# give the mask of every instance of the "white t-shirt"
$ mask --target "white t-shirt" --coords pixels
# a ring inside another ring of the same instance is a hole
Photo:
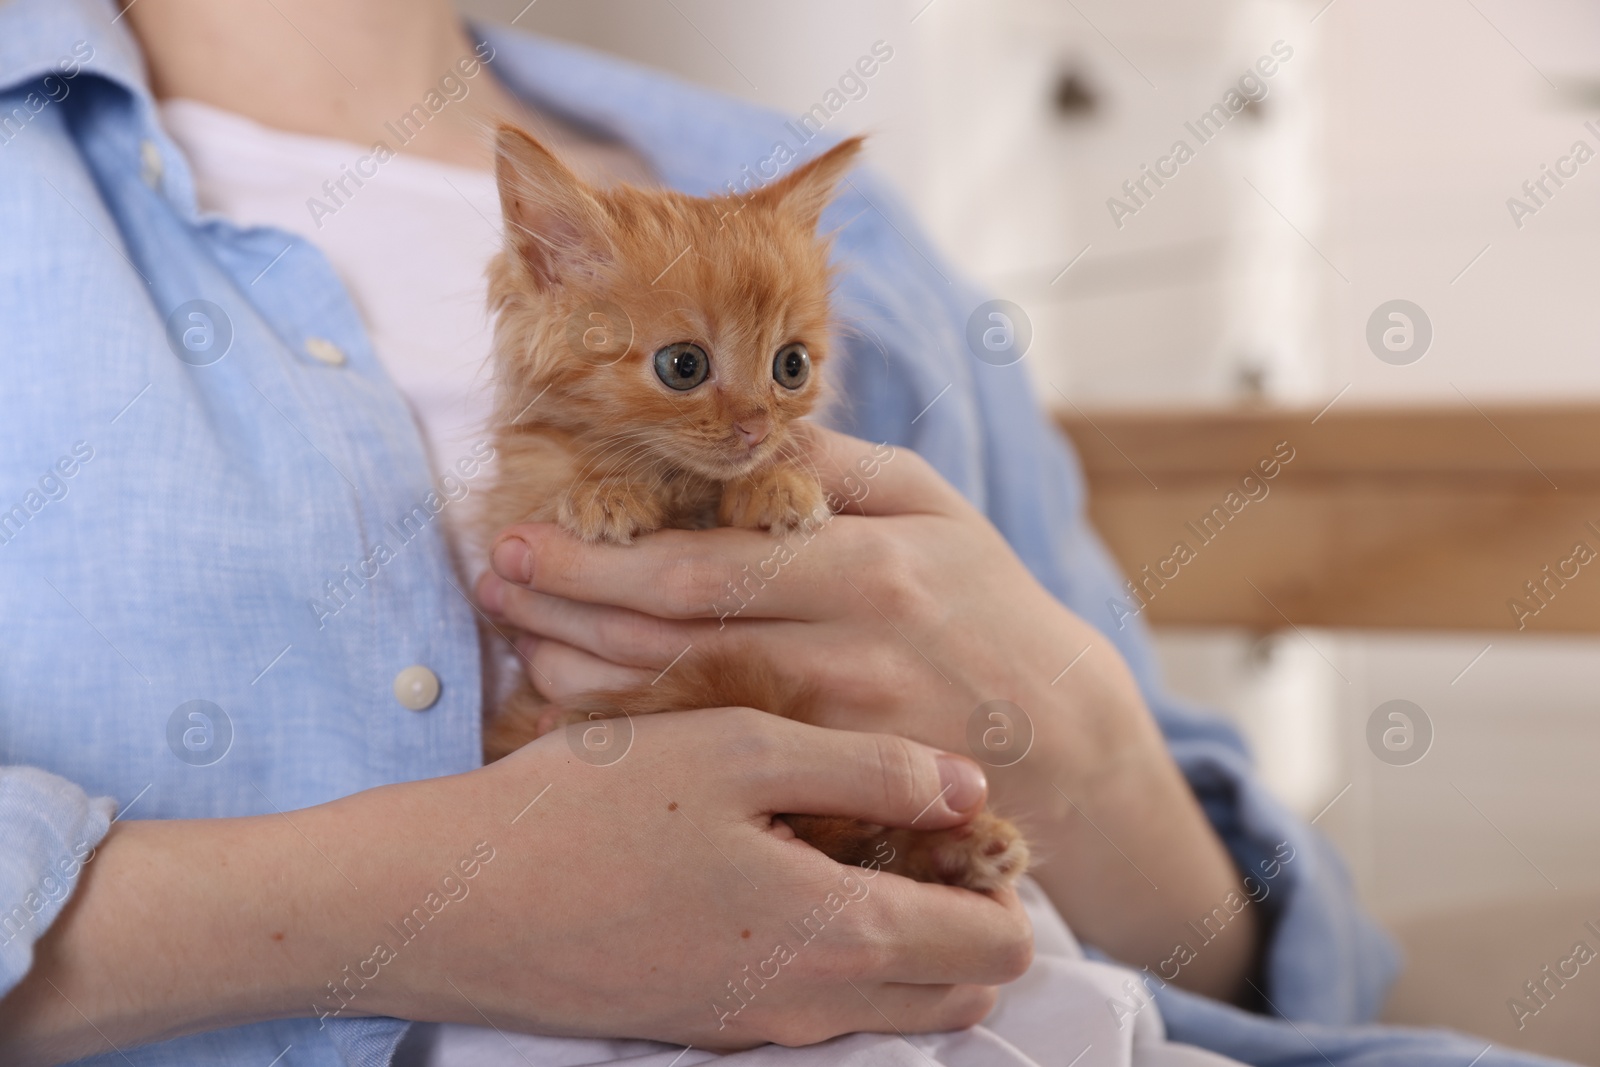
[[[500,246],[500,211],[493,173],[404,154],[395,156],[360,187],[330,214],[314,216],[307,199],[335,204],[322,188],[369,151],[350,142],[284,132],[192,100],[174,99],[161,103],[162,121],[192,165],[200,207],[242,225],[271,225],[303,237],[321,249],[345,284],[367,328],[376,354],[411,406],[437,472],[449,470],[483,435],[492,396],[485,365],[493,330],[486,308],[485,266]]]
[[[446,471],[482,437],[493,397],[485,366],[493,333],[486,306],[485,266],[500,246],[498,197],[493,174],[407,155],[396,156],[332,214],[314,218],[305,201],[367,150],[352,143],[283,132],[194,101],[172,99],[161,104],[163,122],[192,164],[200,207],[243,225],[273,225],[307,238],[327,255],[361,313],[378,357],[408,402],[428,447],[435,472]],[[839,1065],[933,1067],[1223,1067],[1235,1061],[1164,1041],[1159,1014],[1134,972],[1087,960],[1043,892],[1026,879],[1020,889],[1035,927],[1036,959],[1027,975],[1003,990],[999,1005],[984,1025],[958,1033],[909,1036],[854,1033],[804,1050],[767,1046],[725,1057],[730,1067],[835,1067]],[[647,1041],[564,1039],[505,1034],[487,1027],[430,1024],[413,1027],[395,1067],[577,1067],[624,1062],[640,1067],[689,1067],[724,1056]],[[643,176],[643,166],[609,148],[570,142],[556,146],[590,179]]]

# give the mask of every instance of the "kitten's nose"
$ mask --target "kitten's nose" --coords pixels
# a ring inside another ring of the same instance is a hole
[[[751,417],[734,423],[734,428],[744,441],[747,446],[753,448],[762,442],[770,431],[770,421],[763,417]]]

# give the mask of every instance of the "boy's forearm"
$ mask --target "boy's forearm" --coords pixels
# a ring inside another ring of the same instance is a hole
[[[334,848],[325,808],[289,813],[300,829],[279,815],[221,820],[128,821],[115,825],[86,867],[72,901],[37,944],[34,964],[25,979],[0,1003],[0,1059],[9,1064],[51,1064],[223,1026],[310,1013],[318,988],[339,975],[345,915],[355,902],[355,891],[302,833],[320,837],[323,851]]]

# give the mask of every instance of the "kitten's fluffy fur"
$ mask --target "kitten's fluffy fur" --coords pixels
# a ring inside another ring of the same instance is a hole
[[[586,541],[624,543],[663,526],[731,525],[786,533],[827,506],[818,480],[802,459],[792,424],[817,406],[831,342],[829,243],[815,234],[819,216],[861,147],[854,138],[746,197],[694,198],[671,191],[589,187],[527,134],[508,126],[498,131],[497,172],[508,243],[490,267],[490,304],[498,314],[494,344],[496,484],[486,495],[480,529],[486,538],[515,523],[552,520]],[[486,724],[486,755],[496,759],[557,726],[590,718],[720,706],[750,706],[806,722],[818,694],[779,680],[757,665],[693,651],[651,686],[592,694],[556,709],[523,681]],[[844,863],[883,858],[886,839],[896,857],[885,868],[920,879],[986,889],[1009,883],[1026,867],[1026,847],[1012,825],[985,812],[970,825],[947,831],[897,831],[838,817],[787,816],[799,836]],[[673,390],[656,373],[655,353],[682,341],[696,344],[709,357],[710,375],[693,389]],[[809,355],[809,377],[792,389],[775,379],[774,356],[796,343]]]

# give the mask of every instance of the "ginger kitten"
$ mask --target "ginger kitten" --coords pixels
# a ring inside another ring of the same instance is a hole
[[[504,125],[498,132],[496,165],[507,243],[490,267],[490,305],[495,311],[495,483],[486,493],[479,527],[486,540],[515,522],[552,521],[587,541],[623,543],[663,527],[739,526],[785,535],[827,508],[822,488],[802,457],[792,425],[818,405],[831,340],[829,242],[816,234],[819,217],[861,147],[853,138],[750,195],[696,198],[665,190],[589,187],[528,134]],[[759,665],[693,651],[652,685],[590,694],[557,708],[539,696],[525,678],[485,724],[485,756],[495,760],[559,726],[589,719],[706,707],[749,706],[806,722],[821,693],[780,681]],[[1011,823],[984,812],[968,825],[945,831],[892,830],[846,818],[788,815],[797,835],[840,862],[858,864],[893,853],[883,868],[921,880],[988,889],[1011,883],[1027,866],[1027,848]]]

